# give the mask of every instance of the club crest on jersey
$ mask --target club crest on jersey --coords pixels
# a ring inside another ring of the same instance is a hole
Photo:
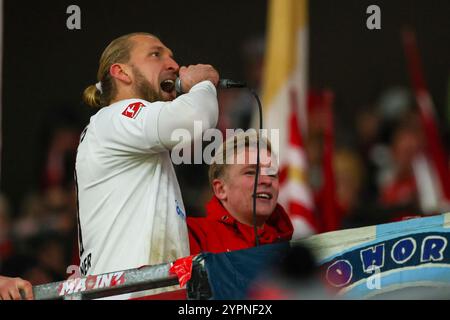
[[[143,106],[144,107],[146,106],[142,103],[140,102],[136,102],[127,106],[125,110],[121,114],[132,119],[136,118]]]

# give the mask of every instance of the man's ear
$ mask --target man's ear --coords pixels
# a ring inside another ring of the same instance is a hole
[[[110,68],[110,75],[114,78],[126,84],[131,84],[132,82],[132,75],[131,70],[127,65],[119,63],[114,63]]]
[[[225,184],[223,180],[219,179],[214,179],[212,182],[212,188],[215,195],[219,200],[223,200],[222,201],[227,199],[227,194]]]

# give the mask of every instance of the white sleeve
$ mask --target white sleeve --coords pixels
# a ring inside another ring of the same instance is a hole
[[[159,140],[167,149],[171,149],[179,142],[175,135],[177,129],[187,130],[192,140],[199,138],[197,135],[201,134],[205,130],[216,126],[218,119],[218,105],[216,89],[214,85],[209,81],[203,81],[192,87],[189,93],[180,96],[171,102],[168,102],[160,111],[158,122],[158,128]],[[194,131],[194,123],[201,124],[202,130],[198,130]]]
[[[151,103],[138,99],[127,100],[117,105],[108,107],[99,111],[94,126],[96,132],[103,145],[116,153],[158,153],[174,147],[179,141],[170,139],[175,129],[184,129],[190,132],[192,139],[194,139],[194,121],[201,121],[203,130],[213,127],[217,124],[218,114],[218,105],[215,86],[209,81],[204,81],[192,87],[190,92],[179,97],[170,102],[157,102]],[[126,111],[133,105],[129,112]]]

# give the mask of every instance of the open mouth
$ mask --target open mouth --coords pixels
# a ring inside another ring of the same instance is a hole
[[[160,86],[163,91],[168,93],[172,93],[175,88],[175,81],[171,79],[166,79],[160,83]]]
[[[272,199],[272,195],[269,193],[263,192],[258,193],[256,194],[256,198],[268,200]]]

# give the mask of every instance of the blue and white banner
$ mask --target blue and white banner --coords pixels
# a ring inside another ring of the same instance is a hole
[[[441,215],[355,229],[350,229],[317,235],[298,242],[305,244],[312,250],[323,269],[328,283],[338,289],[341,297],[353,299],[382,298],[439,298],[450,292],[450,250],[448,245],[450,236],[450,213]]]

